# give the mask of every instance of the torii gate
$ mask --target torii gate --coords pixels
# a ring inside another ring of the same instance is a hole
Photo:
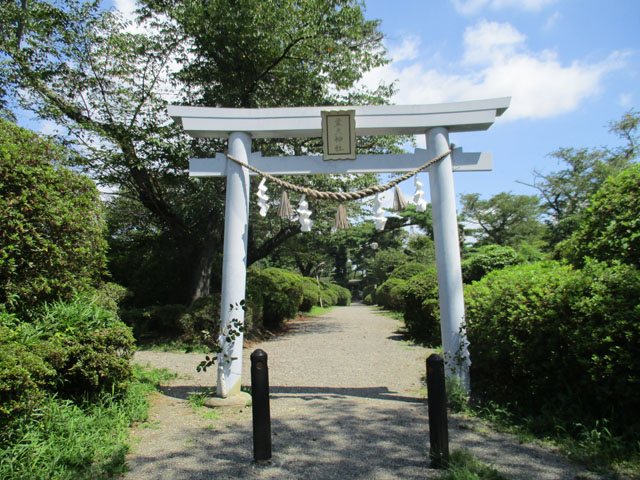
[[[194,137],[228,138],[228,155],[273,175],[375,173],[409,171],[450,150],[448,133],[487,130],[509,106],[510,97],[483,100],[427,105],[399,105],[340,107],[313,107],[242,109],[181,106],[168,106],[169,115]],[[487,171],[492,169],[491,155],[487,153],[464,153],[457,147],[452,153],[428,169],[432,207],[441,318],[441,334],[448,375],[458,375],[465,386],[469,386],[468,369],[470,363],[464,331],[464,304],[453,171]],[[385,155],[357,155],[356,160],[336,161],[323,161],[322,156],[299,156],[265,157],[251,150],[251,138],[322,137],[322,111],[355,110],[355,135],[426,135],[426,149],[416,149],[413,154]],[[218,153],[215,158],[191,159],[189,171],[190,176],[227,176],[221,303],[221,329],[233,319],[228,307],[245,298],[249,204],[249,170]],[[230,397],[240,393],[241,382],[243,336],[239,335],[234,343],[231,355],[237,359],[218,369],[217,397]],[[236,320],[244,321],[244,311],[232,312]]]

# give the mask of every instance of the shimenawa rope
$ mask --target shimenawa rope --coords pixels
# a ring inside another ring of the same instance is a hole
[[[317,199],[343,201],[348,201],[361,199],[386,191],[440,161],[452,152],[451,149],[431,159],[420,166],[383,185],[376,185],[354,192],[331,192],[321,191],[305,187],[288,182],[261,170],[238,159],[227,153],[227,158],[286,189],[300,193],[312,198]]]

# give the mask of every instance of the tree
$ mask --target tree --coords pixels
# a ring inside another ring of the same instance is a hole
[[[141,3],[140,15],[147,33],[130,33],[128,24],[113,13],[102,10],[98,2],[61,1],[57,3],[5,1],[0,16],[1,44],[0,86],[9,97],[17,98],[22,106],[68,129],[68,140],[83,156],[71,162],[81,166],[101,185],[117,186],[117,194],[143,206],[154,218],[150,225],[181,251],[188,278],[188,298],[194,299],[210,292],[222,241],[224,180],[190,181],[185,172],[189,156],[210,155],[225,148],[219,141],[192,141],[166,116],[166,91],[178,92],[180,102],[230,107],[321,105],[348,102],[384,102],[389,95],[389,88],[343,94],[365,71],[386,61],[377,22],[365,20],[360,3],[355,0],[251,1],[236,2],[229,0],[180,2],[152,0]],[[252,233],[250,258],[255,261],[298,232],[296,225],[284,224],[274,232]],[[261,146],[266,154],[311,151],[318,141],[279,141]]]
[[[547,238],[550,245],[554,245],[570,236],[578,227],[580,214],[589,206],[589,200],[609,176],[627,167],[638,156],[638,128],[640,120],[640,114],[632,109],[618,121],[610,124],[610,131],[624,141],[623,146],[616,148],[579,148],[560,148],[550,154],[567,167],[547,175],[535,170],[533,184],[526,184],[538,190],[542,199],[542,204],[547,217],[548,232]]]
[[[105,270],[106,243],[103,238],[104,224],[101,204],[97,190],[90,180],[59,165],[70,153],[57,145],[0,118],[0,240],[0,307],[23,314],[46,301],[72,297],[73,290],[80,290],[99,281]]]
[[[562,243],[558,248],[562,255],[578,265],[582,265],[586,256],[602,261],[619,261],[640,267],[640,165],[636,164],[629,167],[616,175],[609,177],[595,194],[591,197],[589,206],[580,218],[579,226],[569,239]]]
[[[541,236],[543,227],[539,220],[541,211],[538,196],[517,195],[503,192],[496,195],[487,200],[481,200],[479,193],[461,195],[462,210],[461,215],[462,220],[468,223],[467,233],[477,239],[478,245],[496,244],[510,246],[516,246],[523,242],[535,240]]]

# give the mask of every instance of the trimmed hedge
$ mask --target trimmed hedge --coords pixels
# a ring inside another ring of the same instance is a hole
[[[582,271],[554,262],[541,262],[533,264],[516,266],[493,272],[481,280],[466,287],[466,321],[472,361],[471,369],[472,391],[482,399],[500,402],[520,414],[549,420],[551,430],[558,421],[566,421],[565,428],[571,428],[572,424],[607,418],[616,432],[636,433],[640,427],[640,420],[637,413],[640,408],[640,307],[640,272],[632,266],[616,264],[588,263]]]
[[[248,284],[250,296],[262,306],[262,323],[265,328],[279,327],[284,319],[295,317],[303,298],[303,280],[301,275],[284,269],[271,267],[256,271],[250,271]]]
[[[103,209],[96,186],[90,179],[61,166],[68,152],[58,145],[10,122],[0,119],[0,230],[0,303],[9,311],[15,311],[23,316],[46,301],[71,298],[74,291],[96,284],[105,270],[107,245],[104,235],[105,225],[102,215]]]
[[[423,272],[412,277],[407,281],[402,293],[404,304],[404,317],[405,325],[410,336],[415,339],[428,344],[437,345],[441,344],[439,299],[438,292],[438,282],[436,268],[433,266],[428,268]]]
[[[376,289],[375,296],[375,300],[377,304],[389,310],[404,311],[405,306],[404,297],[404,290],[407,285],[407,281],[399,278],[394,278],[390,277]]]
[[[469,283],[480,279],[491,271],[522,263],[518,253],[512,248],[508,246],[494,245],[485,245],[470,253],[464,259],[461,264],[463,281]]]

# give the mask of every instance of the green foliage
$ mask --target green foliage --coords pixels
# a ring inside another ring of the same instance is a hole
[[[390,276],[394,269],[407,262],[408,258],[404,252],[398,249],[389,248],[380,250],[377,251],[370,266],[369,266],[367,275],[368,281],[379,286]]]
[[[601,187],[590,199],[590,205],[583,214],[579,226],[569,239],[558,246],[558,250],[564,257],[570,259],[575,265],[581,265],[585,257],[589,257],[604,261],[620,261],[640,267],[640,165],[636,164],[629,167],[616,175],[608,178]]]
[[[547,174],[534,171],[534,181],[531,186],[539,191],[548,220],[546,237],[550,245],[554,245],[570,237],[580,224],[583,211],[589,206],[591,198],[603,184],[608,177],[628,167],[638,154],[638,128],[640,117],[638,112],[632,110],[623,115],[621,119],[610,124],[610,131],[623,140],[624,144],[616,149],[604,148],[561,148],[551,153],[552,157],[562,162],[564,169]]]
[[[389,278],[395,278],[403,280],[407,280],[416,275],[423,272],[427,271],[429,267],[423,263],[419,263],[414,261],[410,261],[399,266],[394,269],[390,274]]]
[[[216,337],[219,330],[220,320],[220,296],[216,294],[217,295],[202,297],[196,300],[179,316],[178,323],[181,330],[180,340],[190,344],[209,344],[211,339]]]
[[[250,294],[262,307],[262,322],[265,328],[271,328],[278,327],[284,319],[295,317],[303,297],[303,281],[301,275],[282,269],[271,267],[257,271],[250,271],[248,286]]]
[[[334,292],[335,292],[336,296],[336,305],[341,306],[347,306],[351,304],[351,292],[346,288],[333,283],[329,285],[329,289]]]
[[[303,293],[302,302],[300,303],[299,310],[302,312],[309,312],[314,305],[319,305],[319,303],[321,292],[316,279],[307,277],[303,277]]]
[[[0,444],[0,478],[8,480],[24,480],[37,478],[57,480],[72,480],[82,478],[100,479],[113,477],[124,472],[126,454],[128,450],[127,440],[129,427],[132,423],[146,420],[148,413],[147,394],[156,388],[159,382],[171,376],[165,371],[144,369],[135,367],[136,380],[123,396],[102,395],[96,403],[83,402],[79,404],[49,396],[45,397],[31,415],[24,417],[19,425],[15,425],[8,436]]]
[[[478,245],[493,244],[515,246],[526,241],[533,241],[541,237],[543,230],[543,226],[540,221],[541,209],[539,205],[540,199],[536,196],[518,195],[504,192],[493,196],[487,200],[481,200],[479,194],[466,194],[461,196],[462,208],[461,219],[472,225],[465,233],[473,236],[478,241]]]
[[[501,269],[516,264],[521,263],[518,253],[510,246],[492,245],[481,246],[466,256],[462,262],[462,274],[464,283],[470,283],[478,280],[491,271]]]
[[[449,465],[446,472],[437,477],[440,480],[505,480],[505,477],[494,469],[482,463],[475,458],[468,452],[464,450],[453,451],[450,456]]]
[[[409,278],[403,291],[405,325],[410,336],[416,339],[431,345],[437,345],[441,342],[440,327],[440,315],[438,293],[438,282],[436,269],[432,266],[425,271]]]
[[[101,307],[85,297],[78,296],[68,302],[57,302],[45,306],[37,327],[42,329],[41,339],[49,344],[44,357],[56,370],[56,390],[61,394],[74,397],[81,396],[95,396],[105,391],[116,392],[124,392],[131,378],[130,360],[135,349],[135,343],[131,330],[119,320],[117,315]]]
[[[84,155],[69,162],[90,173],[101,184],[118,186],[119,196],[110,202],[109,257],[113,278],[134,293],[129,305],[140,307],[166,302],[182,305],[218,290],[224,219],[224,179],[190,179],[186,172],[187,158],[210,156],[226,148],[224,140],[191,140],[166,113],[166,85],[172,84],[171,92],[179,92],[179,103],[228,107],[282,107],[287,106],[384,103],[391,97],[392,87],[382,85],[374,90],[354,86],[365,72],[387,62],[377,21],[365,19],[364,6],[359,0],[328,2],[323,0],[247,1],[216,0],[207,2],[142,1],[138,4],[141,17],[128,21],[96,2],[30,0],[27,4],[4,2],[0,19],[0,56],[0,95],[9,95],[11,102],[67,129],[66,141]],[[248,239],[250,264],[271,254],[283,242],[299,233],[299,226],[278,220],[252,218]],[[317,139],[256,141],[254,145],[266,154],[318,152],[321,145]],[[379,151],[394,145],[397,139],[358,138],[362,150]],[[336,186],[353,185],[355,180],[345,177],[335,181]],[[309,182],[321,185],[323,180],[309,178]],[[142,26],[132,34],[132,25]]]
[[[92,301],[90,294],[75,296],[70,302],[56,302],[44,306],[37,316],[31,318],[29,323],[21,322],[17,317],[0,313],[1,350],[0,355],[0,423],[7,425],[19,419],[40,406],[40,402],[50,393],[73,399],[96,398],[105,392],[124,395],[131,379],[130,361],[134,348],[134,340],[130,330],[118,318],[116,314],[101,307]]]
[[[74,291],[95,283],[104,271],[106,244],[103,237],[104,225],[98,192],[91,180],[60,166],[69,153],[47,140],[0,118],[0,240],[0,303],[10,310],[24,314],[44,302],[63,298],[68,299]]]
[[[18,341],[16,333],[6,326],[0,326],[0,430],[5,430],[14,418],[30,414],[43,400],[45,389],[49,388],[55,377],[55,370],[42,359],[41,353],[33,349],[31,345],[26,345]],[[3,437],[0,433],[0,441]]]
[[[394,278],[390,277],[377,288],[375,294],[375,299],[377,304],[389,310],[402,311],[404,310],[404,290],[407,284],[407,281],[400,278]]]
[[[479,281],[466,287],[467,313],[467,330],[473,362],[471,367],[472,389],[482,399],[495,401],[515,412],[535,419],[535,428],[552,432],[560,421],[568,432],[573,432],[576,423],[607,419],[616,433],[634,436],[639,429],[633,413],[640,407],[640,396],[634,387],[640,379],[640,310],[637,300],[640,295],[640,273],[632,266],[588,263],[582,271],[552,261],[512,267],[492,272]]]

